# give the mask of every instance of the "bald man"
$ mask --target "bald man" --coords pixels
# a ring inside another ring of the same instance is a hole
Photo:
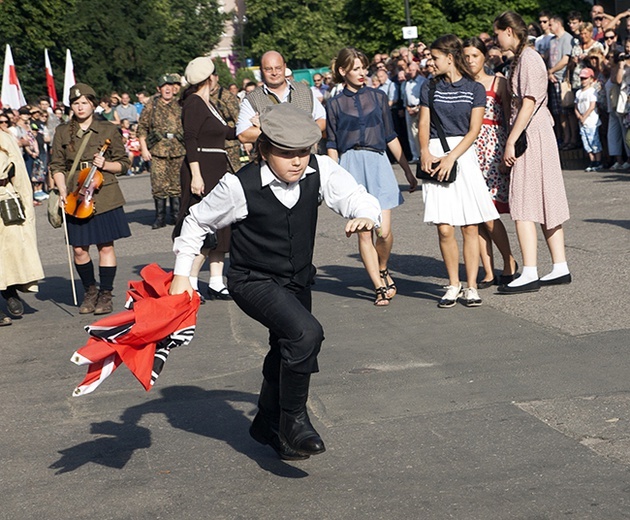
[[[288,102],[309,113],[310,113],[322,132],[326,129],[326,114],[324,108],[307,85],[285,78],[286,63],[282,55],[275,51],[268,51],[261,57],[261,69],[263,84],[250,93],[246,95],[241,105],[236,131],[239,140],[243,143],[254,143],[260,134],[258,115],[262,113],[265,107],[276,104]]]

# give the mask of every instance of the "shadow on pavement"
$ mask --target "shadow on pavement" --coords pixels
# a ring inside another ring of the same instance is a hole
[[[620,220],[600,219],[585,219],[584,222],[597,223],[607,224],[614,225],[621,227],[625,229],[630,229],[630,220]]]
[[[92,424],[89,432],[102,437],[59,451],[62,457],[48,467],[56,470],[55,475],[73,471],[90,462],[117,469],[123,469],[136,450],[151,448],[151,430],[138,424],[148,414],[163,414],[173,428],[225,442],[235,450],[249,457],[264,470],[279,476],[289,478],[302,478],[308,476],[307,472],[282,462],[271,449],[257,444],[247,433],[251,422],[244,412],[233,407],[230,402],[243,402],[256,406],[257,395],[238,391],[218,390],[207,390],[194,386],[183,386],[164,387],[160,392],[162,397],[127,409],[121,416],[121,422],[106,421]]]

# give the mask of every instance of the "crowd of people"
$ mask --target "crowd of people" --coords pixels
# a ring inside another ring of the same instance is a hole
[[[33,205],[41,204],[53,186],[59,191],[59,205],[67,214],[68,239],[84,291],[79,313],[100,315],[113,312],[112,295],[117,266],[114,242],[130,236],[119,177],[149,171],[155,208],[154,230],[172,225],[176,262],[171,293],[196,292],[201,299],[234,300],[244,312],[270,329],[270,351],[265,359],[258,413],[249,432],[255,440],[271,446],[283,459],[300,460],[325,451],[324,444],[305,414],[310,374],[315,372],[324,331],[311,313],[312,258],[319,202],[347,218],[346,235],[357,234],[359,253],[374,291],[374,306],[388,306],[399,291],[387,265],[393,246],[392,210],[404,202],[391,163],[398,162],[412,192],[421,180],[425,222],[435,226],[448,284],[437,305],[441,308],[482,306],[479,291],[494,286],[503,294],[534,292],[545,286],[572,283],[565,252],[563,223],[570,219],[560,163],[560,150],[576,148],[579,138],[590,159],[589,171],[630,168],[626,136],[630,60],[616,40],[625,40],[630,11],[612,17],[595,5],[588,23],[572,12],[567,16],[571,33],[565,31],[563,17],[543,11],[529,27],[518,14],[508,11],[496,17],[491,31],[465,40],[448,33],[428,45],[417,43],[369,58],[357,48],[345,47],[333,58],[330,72],[313,74],[313,86],[294,80],[281,54],[271,49],[260,58],[261,81],[221,87],[213,60],[205,55],[190,61],[183,76],[168,73],[159,77],[155,94],[139,93],[135,104],[127,92],[99,97],[89,85],[80,83],[70,88],[70,116],[41,97],[36,104],[0,113],[0,200],[19,196],[24,216],[0,223],[0,233],[7,236],[21,228],[30,238],[16,254],[1,253],[0,288],[13,317],[25,312],[18,291],[32,291],[43,276],[35,242]],[[552,270],[543,276],[538,276],[537,224],[541,229],[552,258]],[[515,223],[523,266],[518,265],[500,214],[509,214]],[[460,279],[456,226],[462,230],[465,285]],[[211,271],[205,296],[199,283],[200,270],[208,259]],[[493,245],[498,249],[503,263],[500,273],[495,271]],[[98,251],[98,283],[89,247]],[[19,255],[33,259],[32,265],[16,265]],[[223,259],[231,254],[226,286]],[[12,320],[0,312],[0,326]],[[81,185],[86,170],[95,176]]]

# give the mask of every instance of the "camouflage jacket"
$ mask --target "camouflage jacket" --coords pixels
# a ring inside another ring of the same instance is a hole
[[[181,107],[175,98],[167,104],[158,96],[154,96],[146,105],[142,111],[138,125],[138,137],[146,140],[148,146],[152,139],[159,139],[158,143],[149,148],[151,154],[157,157],[163,157],[167,158],[184,156],[186,152],[183,142],[183,130],[181,118]],[[152,133],[157,135],[152,137]]]
[[[230,127],[235,127],[237,122],[240,109],[239,99],[226,89],[219,87],[214,93],[210,94],[210,101],[217,109],[221,115]],[[232,168],[236,171],[241,168],[240,159],[240,143],[238,139],[225,141],[225,146]]]

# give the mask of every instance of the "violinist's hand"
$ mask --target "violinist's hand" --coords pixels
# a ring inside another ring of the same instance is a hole
[[[97,167],[99,170],[103,170],[106,162],[104,156],[97,154],[96,153],[93,159],[93,165]]]
[[[58,186],[59,194],[59,207],[63,209],[65,206],[67,198],[67,190],[66,186]]]

